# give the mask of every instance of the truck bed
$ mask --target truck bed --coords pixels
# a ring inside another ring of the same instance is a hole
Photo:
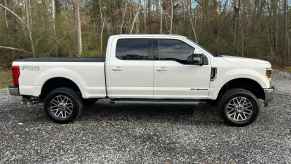
[[[105,62],[105,57],[80,57],[82,58],[72,57],[44,57],[40,58],[33,58],[19,59],[15,61],[17,62]]]
[[[73,82],[78,86],[81,91],[83,98],[95,98],[102,97],[102,98],[106,96],[105,77],[105,58],[70,58],[44,57],[42,58],[30,58],[17,60],[13,62],[13,66],[17,66],[21,67],[21,70],[19,79],[20,83],[19,88],[21,95],[29,95],[38,97],[41,93],[42,86],[49,80],[55,78],[62,78],[67,79]]]

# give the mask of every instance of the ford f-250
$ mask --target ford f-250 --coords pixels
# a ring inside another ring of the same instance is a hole
[[[114,35],[109,38],[105,58],[34,58],[17,60],[12,63],[13,85],[9,89],[11,95],[20,96],[26,99],[34,99],[44,103],[44,108],[49,118],[58,123],[68,123],[80,116],[83,106],[101,100],[107,100],[107,102],[162,103],[191,103],[208,102],[212,104],[216,104],[226,122],[235,126],[243,126],[252,123],[257,117],[260,106],[259,99],[263,99],[265,106],[272,98],[273,89],[270,84],[272,72],[271,64],[267,61],[247,58],[218,55],[213,55],[191,40],[179,35]]]

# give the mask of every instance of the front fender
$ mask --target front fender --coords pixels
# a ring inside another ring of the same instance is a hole
[[[254,81],[258,83],[262,88],[270,88],[270,83],[268,79],[261,73],[255,70],[245,69],[234,69],[229,71],[223,70],[219,71],[217,77],[218,75],[218,78],[210,84],[210,96],[209,94],[210,99],[217,99],[219,93],[223,86],[229,82],[236,79],[241,79],[241,78],[245,79],[249,79]]]

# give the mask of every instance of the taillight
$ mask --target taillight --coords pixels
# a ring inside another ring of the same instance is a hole
[[[13,84],[14,87],[18,87],[19,85],[19,81],[20,71],[20,67],[18,66],[12,66],[12,76],[13,80],[12,78],[13,82],[12,80]]]

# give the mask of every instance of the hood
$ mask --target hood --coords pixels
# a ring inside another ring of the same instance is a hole
[[[260,67],[271,68],[271,63],[265,60],[255,59],[242,57],[228,56],[222,56],[223,59],[235,65],[240,66],[256,67]]]

